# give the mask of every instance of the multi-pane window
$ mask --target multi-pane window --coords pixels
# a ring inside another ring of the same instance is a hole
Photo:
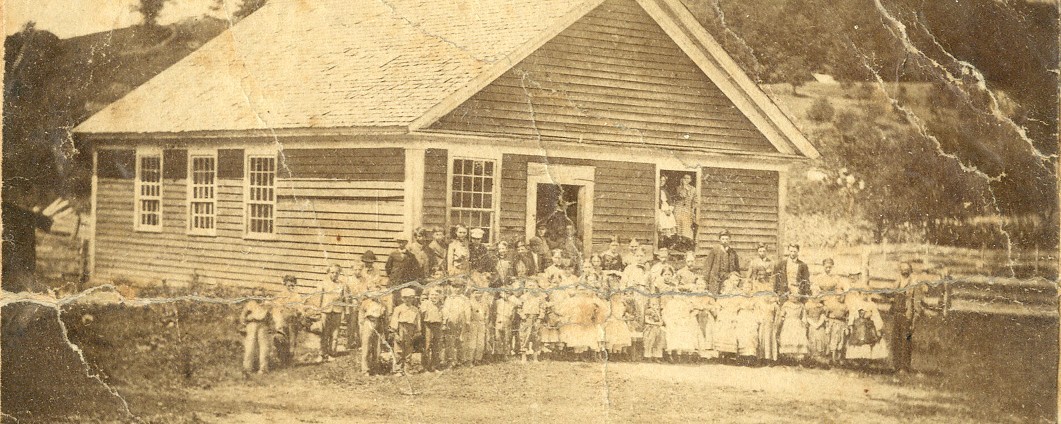
[[[247,234],[273,234],[275,230],[275,203],[276,155],[271,156],[248,156],[247,162],[246,225]]]
[[[476,226],[485,230],[484,242],[493,242],[492,231],[496,214],[495,207],[496,162],[492,160],[468,159],[458,158],[453,160],[451,178],[450,225],[463,224],[471,228]]]
[[[135,187],[136,217],[134,228],[138,230],[153,231],[161,230],[162,224],[162,157],[160,153],[138,155],[137,160]]]
[[[190,185],[189,190],[189,229],[191,233],[213,234],[216,227],[216,156],[192,155],[189,162]]]

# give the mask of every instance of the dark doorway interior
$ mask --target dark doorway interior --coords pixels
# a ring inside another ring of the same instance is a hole
[[[537,184],[537,208],[536,213],[538,226],[544,225],[547,229],[547,236],[551,249],[561,245],[566,236],[566,225],[574,225],[577,234],[582,234],[581,223],[579,219],[579,193],[583,186],[576,185]]]

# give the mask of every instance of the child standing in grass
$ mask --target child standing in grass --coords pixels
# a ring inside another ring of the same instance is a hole
[[[245,376],[255,372],[262,374],[268,372],[272,341],[272,327],[269,308],[257,300],[250,300],[245,303],[240,316],[240,321],[245,332],[244,341],[243,370]],[[262,289],[257,289],[254,294],[258,297],[265,295]]]
[[[416,291],[411,288],[402,288],[401,293],[401,304],[394,309],[390,322],[390,330],[395,334],[396,356],[394,373],[408,374],[413,352],[413,341],[420,334],[422,327],[419,307],[415,306],[416,298]]]

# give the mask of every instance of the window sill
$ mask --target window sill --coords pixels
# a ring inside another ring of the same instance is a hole
[[[162,233],[164,229],[160,226],[158,227],[134,227],[134,232],[145,233]]]
[[[199,230],[197,231],[189,231],[186,233],[188,236],[199,237],[217,237],[216,230],[210,231]]]

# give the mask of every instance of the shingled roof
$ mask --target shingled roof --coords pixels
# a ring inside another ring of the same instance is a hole
[[[544,40],[600,3],[596,0],[451,0],[271,0],[268,4],[198,50],[78,126],[78,133],[165,133],[313,128],[404,127],[490,68],[511,66],[523,57],[512,57]]]
[[[406,133],[426,128],[604,2],[600,0],[271,0],[268,4],[181,61],[80,124],[74,131],[82,135],[141,134],[223,134],[310,129],[344,130],[361,133]],[[781,153],[815,157],[819,154],[794,125],[677,0],[637,0]]]

